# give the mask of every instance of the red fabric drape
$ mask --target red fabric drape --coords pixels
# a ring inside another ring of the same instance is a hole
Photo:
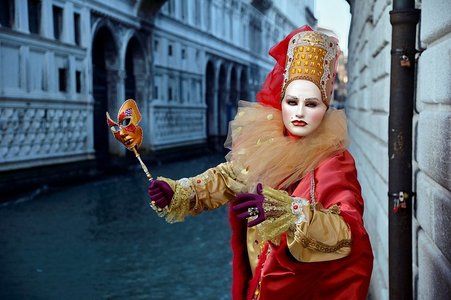
[[[285,236],[279,246],[272,245],[270,256],[262,255],[259,265],[263,264],[261,281],[260,300],[279,299],[347,299],[366,299],[372,270],[373,256],[368,236],[363,226],[363,202],[357,177],[354,161],[350,153],[346,151],[321,163],[315,171],[317,201],[327,208],[335,204],[340,205],[342,216],[351,228],[353,242],[350,256],[333,261],[309,263],[299,262],[292,257],[286,244]],[[310,199],[310,174],[302,180],[294,191],[292,195]],[[252,294],[258,278],[252,280],[253,285],[249,287],[249,276],[242,284],[248,285],[248,300]],[[240,264],[248,265],[247,254],[243,260],[234,259],[234,272],[239,269]],[[246,247],[245,234],[241,234],[241,245]],[[240,293],[240,297],[235,297],[235,292],[233,299],[245,299]],[[233,287],[237,286],[235,277]],[[257,268],[256,275],[261,274]],[[233,231],[235,237],[237,232]]]

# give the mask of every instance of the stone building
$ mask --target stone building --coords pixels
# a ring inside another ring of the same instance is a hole
[[[228,123],[234,116],[239,99],[253,101],[257,92],[267,73],[273,66],[273,60],[267,54],[270,47],[295,27],[305,23],[314,24],[313,9],[313,1],[306,1],[307,4],[290,1],[255,1],[219,1],[215,0],[195,1],[181,1],[169,0],[162,8],[155,21],[153,44],[154,66],[154,83],[150,105],[149,142],[146,146],[153,150],[188,144],[203,144],[207,141],[214,148],[221,149],[228,129]]]
[[[143,117],[144,141],[140,151],[147,153],[187,145],[217,146],[223,143],[229,120],[233,117],[238,99],[253,100],[256,92],[274,61],[267,55],[268,48],[297,26],[304,24],[316,25],[313,10],[314,1],[222,0],[114,1],[94,0],[90,1],[72,0],[1,0],[0,21],[0,126],[2,137],[0,144],[0,186],[10,189],[12,181],[25,185],[50,174],[55,179],[60,179],[73,172],[84,176],[92,169],[103,169],[111,165],[112,158],[125,156],[128,151],[113,138],[106,125],[104,112],[109,111],[113,118],[124,99],[136,98]]]
[[[413,188],[416,193],[413,204],[412,248],[413,252],[413,291],[414,299],[448,299],[451,292],[451,245],[448,232],[451,225],[451,174],[450,169],[451,159],[451,113],[449,109],[451,102],[451,52],[451,1],[427,1],[416,2],[417,8],[421,9],[420,23],[417,27],[417,49],[423,51],[418,56],[415,95],[415,110],[412,122],[413,130]],[[389,299],[388,244],[388,196],[388,125],[390,89],[391,26],[389,13],[392,9],[392,1],[379,0],[367,1],[356,1],[350,0],[352,18],[349,45],[348,68],[348,97],[346,109],[349,120],[349,128],[353,142],[351,150],[356,159],[360,180],[366,201],[365,220],[373,246],[375,261],[371,287],[372,299]]]

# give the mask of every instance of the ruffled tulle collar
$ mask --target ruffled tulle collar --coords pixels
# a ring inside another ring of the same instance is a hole
[[[249,191],[253,191],[258,182],[274,188],[284,189],[303,178],[308,172],[312,170],[323,160],[345,150],[348,144],[346,118],[342,111],[328,109],[320,126],[314,133],[300,139],[294,139],[284,134],[284,128],[281,111],[277,109],[250,102],[240,101],[237,115],[230,125],[229,135],[225,144],[231,150],[225,158],[232,163],[239,181],[246,182]]]

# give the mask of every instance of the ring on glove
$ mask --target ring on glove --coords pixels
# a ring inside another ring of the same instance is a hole
[[[159,212],[161,212],[164,210],[161,208],[156,206],[155,201],[151,201],[150,204],[151,208]]]
[[[249,207],[247,210],[249,214],[250,217],[257,216],[259,215],[259,211],[257,207]]]

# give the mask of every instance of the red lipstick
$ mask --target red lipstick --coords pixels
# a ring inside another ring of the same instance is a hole
[[[295,120],[291,122],[294,126],[299,126],[303,127],[307,125],[307,123],[305,121]]]

